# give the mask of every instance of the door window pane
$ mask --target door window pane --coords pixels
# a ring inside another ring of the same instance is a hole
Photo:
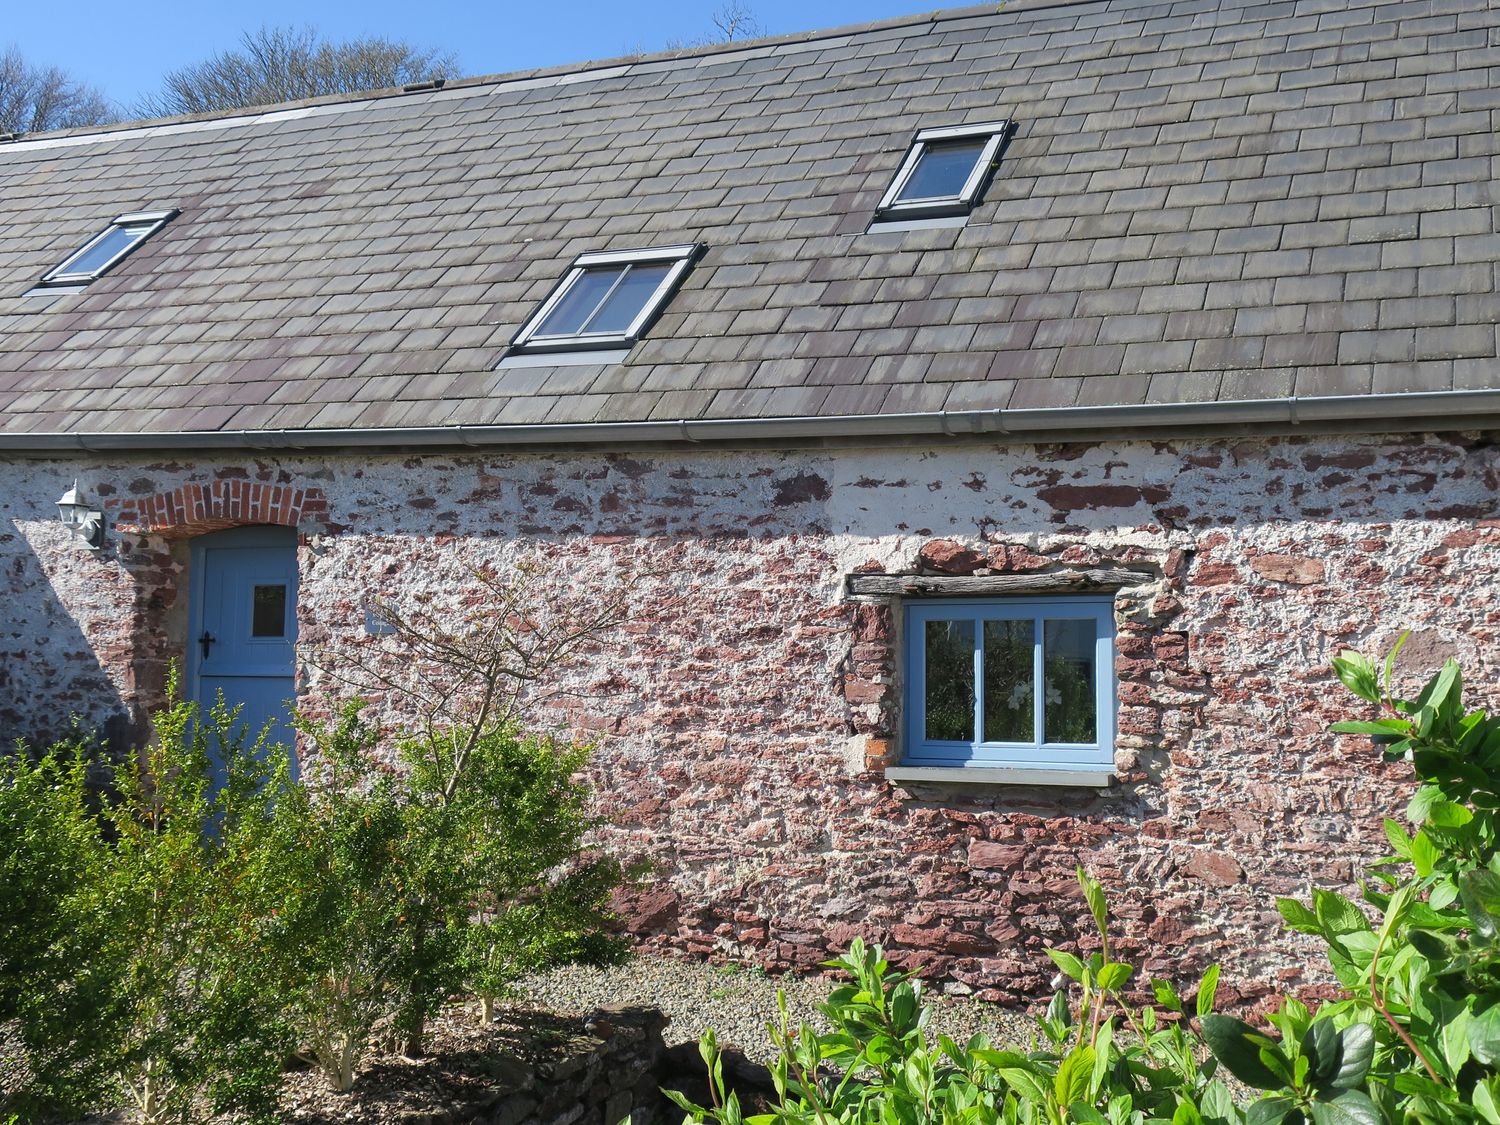
[[[1096,736],[1096,642],[1095,623],[1091,620],[1048,620],[1044,628],[1044,665],[1045,687],[1044,714],[1045,740],[1050,743],[1094,743]]]
[[[1034,622],[1028,619],[991,621],[984,622],[983,678],[984,682],[984,742],[1032,742],[1034,738],[1034,693],[1033,688]]]
[[[938,741],[974,742],[974,648],[975,642],[974,621],[927,621],[925,631],[925,697],[926,739]]]
[[[271,585],[255,585],[253,589],[251,637],[285,637],[287,597],[287,586],[283,584]]]

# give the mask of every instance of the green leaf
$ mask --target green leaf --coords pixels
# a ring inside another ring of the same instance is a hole
[[[1117,991],[1129,982],[1134,973],[1134,967],[1128,964],[1117,962],[1112,962],[1101,967],[1098,976],[1098,985],[1101,990],[1112,992]]]
[[[1293,929],[1301,932],[1322,935],[1323,928],[1316,914],[1301,902],[1287,898],[1278,898],[1277,908],[1286,923]]]
[[[1373,1029],[1367,1024],[1357,1023],[1344,1028],[1339,1035],[1337,1066],[1326,1084],[1336,1089],[1354,1089],[1362,1086],[1373,1062],[1376,1043]]]
[[[1398,821],[1386,817],[1383,821],[1383,826],[1386,837],[1394,852],[1403,859],[1412,860],[1412,840]]]
[[[1212,1013],[1216,997],[1220,973],[1220,966],[1216,964],[1210,966],[1205,972],[1200,983],[1196,999],[1196,1013],[1200,1020]]]
[[[1500,942],[1500,876],[1486,869],[1478,869],[1462,873],[1458,879],[1460,897],[1475,934],[1492,944]]]
[[[1005,1083],[1014,1091],[1019,1098],[1040,1107],[1048,1104],[1048,1093],[1040,1078],[1029,1070],[1018,1067],[997,1067],[997,1072]]]
[[[1158,979],[1152,979],[1151,986],[1156,1003],[1165,1008],[1179,1012],[1184,1009],[1184,1004],[1182,999],[1170,982]]]
[[[1469,1059],[1470,1053],[1468,1030],[1470,1015],[1466,1008],[1462,1008],[1441,1024],[1440,1039],[1444,1059],[1451,1073],[1457,1074]]]
[[[1085,1044],[1076,1048],[1063,1058],[1054,1077],[1053,1087],[1057,1102],[1063,1105],[1089,1100],[1090,1087],[1095,1058],[1093,1049]]]
[[[1279,1053],[1279,1047],[1275,1041],[1235,1017],[1213,1014],[1202,1018],[1202,1035],[1213,1054],[1238,1080],[1252,1087],[1265,1090],[1279,1089],[1283,1084],[1282,1079],[1261,1060],[1260,1053],[1264,1049]]]
[[[1442,712],[1452,704],[1456,704],[1458,695],[1462,689],[1461,669],[1455,660],[1449,659],[1436,676],[1431,679],[1415,701],[1418,708],[1429,709],[1435,712]]]
[[[1178,1105],[1171,1119],[1171,1125],[1201,1125],[1203,1119],[1196,1107],[1190,1101],[1182,1100]]]
[[[1075,981],[1081,981],[1084,973],[1084,967],[1082,961],[1076,956],[1061,950],[1047,948],[1045,952],[1066,976]]]
[[[1370,922],[1356,904],[1335,892],[1316,887],[1313,892],[1315,914],[1325,933],[1329,935],[1343,935],[1371,931]]]
[[[1211,1080],[1202,1090],[1198,1098],[1200,1112],[1212,1121],[1224,1123],[1239,1120],[1239,1113],[1233,1096],[1223,1081]]]
[[[1338,1069],[1339,1059],[1339,1034],[1332,1021],[1324,1019],[1313,1022],[1302,1036],[1301,1051],[1308,1064],[1308,1073],[1312,1083],[1320,1085],[1331,1079]]]
[[[1410,725],[1409,721],[1398,719],[1367,721],[1362,720],[1350,721],[1342,721],[1331,725],[1329,729],[1335,733],[1364,734],[1375,736],[1392,735],[1390,734],[1403,735],[1409,731]]]
[[[898,1035],[904,1035],[911,1030],[919,1008],[915,991],[910,983],[903,981],[895,990],[891,998],[891,1022]]]
[[[1456,802],[1441,800],[1436,800],[1429,803],[1426,819],[1427,823],[1444,828],[1460,828],[1470,823],[1473,819],[1473,813],[1465,806]]]
[[[1251,1103],[1245,1110],[1244,1121],[1245,1125],[1281,1125],[1296,1109],[1295,1103],[1288,1097],[1269,1097]]]
[[[1105,896],[1101,884],[1093,878],[1080,866],[1077,870],[1077,876],[1096,924],[1102,935],[1106,930],[1107,920],[1107,910]]]
[[[1403,632],[1385,658],[1381,683],[1384,691],[1389,694],[1396,660],[1399,653],[1410,637],[1410,630]]]
[[[1332,659],[1332,664],[1336,674],[1349,690],[1362,699],[1372,703],[1379,703],[1381,698],[1380,686],[1375,666],[1369,659],[1354,651],[1348,651]]]
[[[1315,1100],[1308,1109],[1315,1125],[1383,1125],[1381,1114],[1373,1102],[1362,1090],[1346,1089],[1330,1100]]]
[[[1500,1077],[1490,1077],[1480,1081],[1475,1085],[1471,1098],[1473,1107],[1489,1125],[1500,1125]]]
[[[1468,1031],[1469,1048],[1473,1058],[1486,1067],[1500,1066],[1500,1006],[1494,1006],[1479,1014],[1471,1014]]]
[[[1410,858],[1419,877],[1426,878],[1432,874],[1441,856],[1441,851],[1425,831],[1419,831],[1413,839]]]

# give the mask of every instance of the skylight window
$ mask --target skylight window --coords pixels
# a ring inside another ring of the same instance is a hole
[[[927,129],[918,132],[896,176],[878,206],[876,220],[916,219],[966,214],[977,204],[1011,128],[1010,121],[974,125]]]
[[[41,279],[40,286],[85,285],[108,271],[179,213],[175,210],[123,214]]]
[[[566,275],[519,331],[511,344],[511,352],[570,351],[627,347],[637,341],[674,292],[703,247],[696,244],[654,249],[586,253],[576,258]]]

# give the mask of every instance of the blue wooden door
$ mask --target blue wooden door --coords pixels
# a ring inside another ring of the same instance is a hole
[[[192,555],[189,678],[192,695],[206,711],[221,697],[231,707],[240,707],[239,728],[251,744],[269,724],[272,739],[291,746],[290,705],[295,696],[294,645],[296,634],[297,571],[295,531],[286,528],[252,527],[209,534],[194,542]]]

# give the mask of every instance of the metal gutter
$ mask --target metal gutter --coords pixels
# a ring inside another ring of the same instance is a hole
[[[20,433],[0,431],[0,451],[45,453],[212,449],[309,450],[391,448],[468,448],[713,443],[817,443],[829,440],[936,437],[983,437],[998,441],[1035,442],[1049,437],[1231,427],[1309,427],[1355,423],[1367,432],[1409,432],[1414,430],[1492,428],[1500,418],[1500,389],[1484,390],[1139,405],[861,415],[607,423],[448,426],[444,427],[239,430],[171,432],[82,432]]]

